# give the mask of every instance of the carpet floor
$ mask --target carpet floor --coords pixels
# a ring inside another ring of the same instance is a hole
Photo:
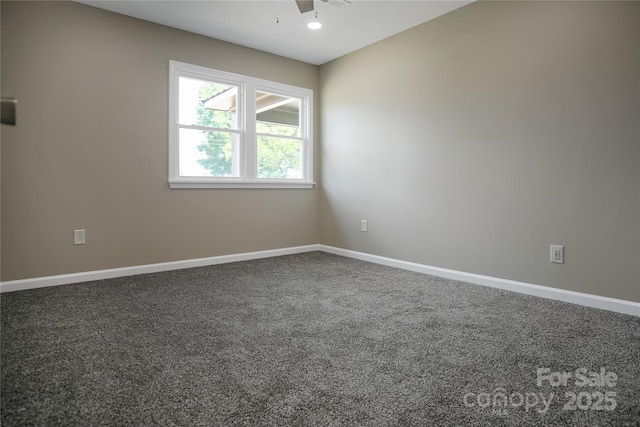
[[[461,426],[538,425],[597,426],[640,425],[640,318],[463,283],[318,252],[198,268],[1,294],[1,420],[3,426],[125,426],[166,425],[193,426]]]

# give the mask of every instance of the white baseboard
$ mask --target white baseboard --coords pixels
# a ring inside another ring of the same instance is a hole
[[[519,293],[591,307],[640,317],[640,303],[572,291],[498,278],[425,265],[359,252],[324,245],[320,245],[319,250],[329,253],[379,264],[432,275],[489,287],[507,290]]]
[[[549,299],[561,301],[640,317],[640,303],[572,291],[481,275],[436,267],[415,263],[319,244],[310,245],[195,259],[77,273],[0,282],[0,292],[7,292],[68,284],[126,276],[206,266],[280,256],[315,251],[320,251],[388,266],[494,288],[502,289]]]
[[[318,244],[294,247],[218,256],[153,264],[135,266],[75,273],[18,280],[0,282],[0,292],[7,292],[91,281],[142,274],[206,266],[265,258],[308,252],[320,250]]]

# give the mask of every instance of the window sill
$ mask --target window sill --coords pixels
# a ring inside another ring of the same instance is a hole
[[[252,181],[216,182],[196,180],[184,180],[170,180],[169,185],[171,189],[205,189],[209,188],[214,189],[272,189],[312,189],[316,182],[298,181],[289,182],[281,181]]]

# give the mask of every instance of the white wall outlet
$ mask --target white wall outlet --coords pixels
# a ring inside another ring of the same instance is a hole
[[[564,247],[559,245],[551,245],[550,250],[550,260],[552,263],[556,263],[563,264],[564,262]]]
[[[86,238],[85,229],[77,229],[79,230],[74,230],[74,245],[83,245],[86,243],[85,238]]]
[[[367,232],[368,230],[368,221],[366,220],[361,220],[361,231],[363,232]]]

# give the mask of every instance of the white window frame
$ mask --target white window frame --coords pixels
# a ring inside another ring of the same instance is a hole
[[[313,90],[232,73],[171,60],[170,62],[169,93],[169,188],[312,188],[314,184],[313,179]],[[238,116],[239,138],[238,149],[239,177],[188,177],[179,175],[179,128],[185,126],[179,124],[179,77],[186,77],[223,83],[239,87],[238,100]],[[300,124],[302,149],[302,179],[266,179],[257,177],[257,152],[256,115],[256,91],[261,91],[284,95],[300,99],[301,105]]]

